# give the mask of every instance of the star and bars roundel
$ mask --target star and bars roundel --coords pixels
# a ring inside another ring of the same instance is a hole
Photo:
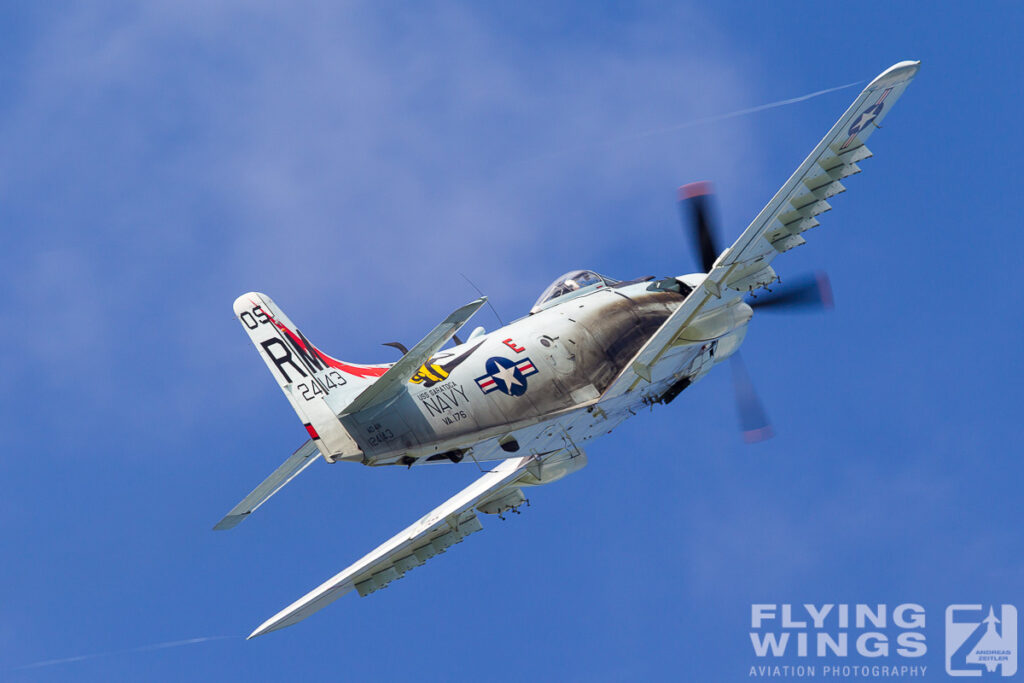
[[[486,394],[496,390],[512,396],[519,396],[525,393],[527,389],[527,383],[526,378],[539,372],[528,357],[514,361],[497,355],[487,360],[485,364],[486,373],[475,380],[482,392]]]
[[[885,101],[889,94],[893,88],[887,88],[881,95],[877,101],[862,112],[858,116],[852,123],[848,130],[848,138],[839,149],[845,149],[857,136],[862,131],[876,120],[883,110]]]

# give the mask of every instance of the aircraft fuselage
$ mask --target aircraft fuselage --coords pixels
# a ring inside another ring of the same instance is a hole
[[[682,380],[695,381],[740,346],[751,311],[744,303],[734,303],[724,321],[704,321],[708,338],[675,346],[666,362],[659,363],[658,374],[620,397],[599,401],[605,390],[684,299],[684,292],[655,288],[649,280],[604,288],[572,298],[439,353],[410,380],[408,389],[391,402],[342,418],[344,426],[363,450],[365,464],[377,465],[459,461],[465,457],[490,460],[564,447],[567,441],[582,441],[610,430],[642,405],[662,401],[668,389]]]

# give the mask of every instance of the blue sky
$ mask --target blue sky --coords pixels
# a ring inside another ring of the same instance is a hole
[[[928,609],[928,672],[942,678],[942,611],[953,602],[1024,602],[1020,447],[1022,211],[1018,191],[1022,63],[1020,4],[949,5],[786,3],[450,4],[154,2],[150,3],[11,3],[0,9],[0,274],[11,332],[0,350],[5,455],[0,461],[0,678],[25,681],[371,679],[741,680],[755,661],[749,638],[750,603],[918,602]],[[673,200],[679,183],[714,180],[727,241],[737,236],[857,94],[854,88],[778,109],[655,135],[641,133],[861,80],[902,59],[922,59],[922,71],[870,145],[875,153],[802,248],[776,261],[781,274],[826,268],[838,299],[832,314],[755,318],[743,354],[775,425],[776,439],[750,447],[738,437],[727,370],[722,368],[665,408],[641,415],[590,446],[588,468],[531,496],[533,507],[509,522],[485,519],[485,532],[369,599],[346,598],[300,625],[247,643],[240,636],[475,478],[474,466],[391,470],[318,463],[234,532],[213,534],[209,527],[304,440],[304,432],[230,313],[235,295],[264,290],[327,352],[356,362],[391,361],[385,341],[414,342],[449,311],[476,296],[458,273],[474,278],[506,319],[519,316],[556,274],[582,266],[620,278],[694,271]],[[207,636],[240,637],[14,671],[19,665]]]

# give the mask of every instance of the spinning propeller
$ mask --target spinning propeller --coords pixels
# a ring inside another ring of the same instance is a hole
[[[834,306],[828,275],[820,271],[792,278],[782,285],[781,280],[765,294],[749,297],[746,303],[755,309],[778,312],[788,312],[830,309]],[[712,188],[710,182],[699,182],[682,186],[679,190],[679,201],[684,227],[690,234],[699,257],[703,273],[710,272],[721,251],[717,239],[717,230],[711,206]],[[740,425],[746,441],[757,442],[771,437],[773,432],[760,400],[738,351],[730,357]]]

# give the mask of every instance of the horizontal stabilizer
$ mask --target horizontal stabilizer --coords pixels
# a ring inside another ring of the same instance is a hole
[[[280,466],[265,480],[260,484],[237,505],[219,522],[212,528],[215,530],[226,530],[235,527],[249,515],[319,457],[320,453],[311,439],[301,446]]]
[[[375,382],[363,391],[343,410],[343,414],[352,414],[376,404],[384,403],[398,395],[417,371],[434,356],[437,352],[472,316],[486,301],[486,297],[482,297],[461,307],[452,313],[429,333]]]

